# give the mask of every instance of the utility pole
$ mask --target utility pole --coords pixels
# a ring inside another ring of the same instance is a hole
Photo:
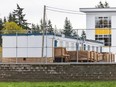
[[[18,37],[18,32],[16,32],[16,63],[17,65],[18,61],[17,57],[18,58],[17,56],[18,52],[17,54],[18,51],[18,46],[17,45],[18,41],[17,43],[18,40],[17,35]]]
[[[76,49],[77,53],[76,51],[77,55],[77,62],[78,64],[79,57],[78,53],[79,49],[79,44],[78,37],[79,39],[78,34],[78,28],[77,31],[77,40],[76,45]]]
[[[44,39],[45,27],[45,20],[46,10],[46,6],[44,4],[44,8],[43,17],[43,29],[42,42],[42,58],[44,55]]]

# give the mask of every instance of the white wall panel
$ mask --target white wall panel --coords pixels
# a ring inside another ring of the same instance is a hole
[[[41,49],[41,48],[28,48],[28,57],[41,57],[41,52],[42,54]]]
[[[42,47],[42,37],[41,36],[37,36],[31,35],[33,36],[28,36],[28,47]]]
[[[113,29],[112,28],[112,33],[111,37],[112,39],[111,40],[112,42],[112,46],[116,46],[116,16],[112,16],[111,18],[112,22],[110,23],[113,25],[111,25]]]
[[[17,48],[17,57],[28,57],[28,49],[26,48]]]
[[[17,43],[16,41],[17,45],[17,47],[27,47],[28,46],[28,42],[26,41],[28,41],[28,37],[26,36],[17,36],[17,41],[16,39]]]
[[[87,15],[86,18],[86,24],[87,30],[86,31],[87,39],[95,40],[95,15],[94,15],[90,14],[92,15]]]
[[[5,57],[16,57],[16,48],[3,48],[2,56]]]
[[[3,40],[2,45],[4,47],[16,47],[16,37],[14,36],[2,36],[2,42]]]
[[[48,36],[46,37],[45,35],[44,44],[45,48],[47,45],[48,48],[52,48],[52,44],[54,46],[53,42],[52,37]]]
[[[116,47],[111,47],[111,52],[115,54],[116,56]]]
[[[47,48],[47,49],[45,49],[45,54],[44,54],[44,57],[52,57],[54,55],[52,54],[53,53],[52,51],[54,50],[52,48]],[[47,52],[46,52],[47,51]]]

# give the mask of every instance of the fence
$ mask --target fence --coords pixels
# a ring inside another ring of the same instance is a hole
[[[10,33],[5,31],[2,31],[1,36],[0,43],[1,41],[0,55],[1,53],[1,63],[59,63],[76,62],[74,63],[83,62],[115,62],[116,49],[116,43],[115,39],[116,33],[116,29],[112,28],[114,29],[105,29],[101,30],[97,29],[73,29],[72,33],[71,34],[67,32],[65,34],[67,35],[62,34],[63,32],[62,30],[58,30],[54,32],[50,33],[46,31],[45,34],[35,31],[26,31],[22,32],[16,31],[14,32],[10,31]]]

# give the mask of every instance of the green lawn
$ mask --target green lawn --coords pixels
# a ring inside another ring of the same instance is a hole
[[[103,82],[0,82],[0,87],[116,87],[116,81],[103,81],[105,82],[101,81]]]

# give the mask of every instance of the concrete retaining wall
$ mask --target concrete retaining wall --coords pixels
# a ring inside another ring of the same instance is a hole
[[[92,80],[90,81],[97,80],[116,80],[116,64],[88,64],[90,63],[86,64],[70,64],[66,63],[68,64],[0,64],[0,81],[80,81],[85,80],[89,81]]]
[[[54,60],[55,59],[50,57],[46,58],[42,58],[38,57],[34,58],[36,57],[32,57],[24,58],[26,57],[22,58],[21,57],[19,58],[12,58],[8,57],[10,58],[1,58],[1,62],[4,63],[47,63],[45,62],[49,63],[53,63]]]

